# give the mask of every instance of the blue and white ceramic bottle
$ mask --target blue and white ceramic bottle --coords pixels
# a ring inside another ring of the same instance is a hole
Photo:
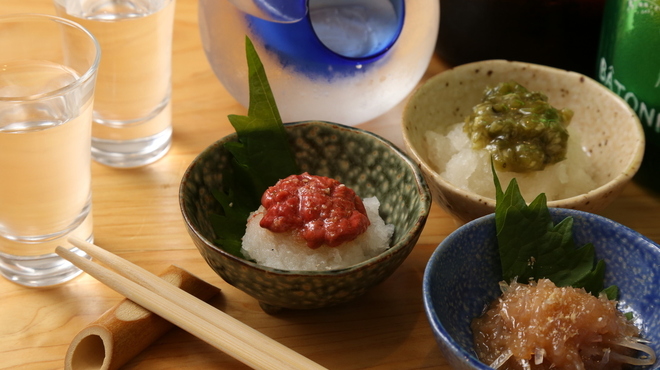
[[[435,47],[439,22],[439,6],[437,0],[199,0],[199,20],[202,40],[207,57],[216,75],[229,93],[246,107],[248,103],[247,64],[245,58],[245,35],[250,36],[263,63],[284,122],[308,120],[322,120],[351,125],[356,125],[377,117],[397,105],[414,89],[426,70]]]

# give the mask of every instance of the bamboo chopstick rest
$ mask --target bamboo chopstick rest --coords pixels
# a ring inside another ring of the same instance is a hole
[[[80,331],[74,338],[67,351],[65,359],[65,370],[108,370],[117,369],[139,353],[174,326],[173,324],[127,299],[125,299],[107,311],[98,319]],[[207,301],[218,293],[219,289],[198,278],[177,266],[170,266],[159,276],[164,280],[202,300]]]

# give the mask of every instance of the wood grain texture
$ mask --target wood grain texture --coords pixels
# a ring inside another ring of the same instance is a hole
[[[175,326],[159,316],[128,299],[124,299],[107,311],[99,318],[82,329],[73,339],[65,357],[65,370],[101,369],[112,370],[118,369]],[[207,301],[219,293],[219,289],[184,270],[175,265],[171,265],[158,276],[169,284],[202,300]]]
[[[275,317],[265,314],[254,299],[228,285],[206,265],[186,233],[178,202],[178,187],[183,172],[196,155],[214,141],[233,131],[226,117],[230,114],[245,114],[246,110],[229,95],[215,77],[204,55],[198,29],[196,0],[177,0],[173,52],[173,147],[165,158],[144,168],[125,170],[113,169],[94,163],[92,168],[93,200],[96,243],[154,273],[158,273],[173,263],[220,288],[223,295],[211,301],[214,306],[329,369],[449,369],[438,349],[423,311],[421,285],[425,265],[437,244],[456,228],[453,221],[435,204],[417,247],[399,269],[391,277],[361,298],[347,305],[319,310],[284,313]],[[66,284],[45,289],[29,289],[0,279],[0,369],[63,369],[66,350],[75,334],[124,298],[89,276],[82,275]],[[125,369],[244,369],[244,365],[176,327],[124,366]],[[633,182],[605,212],[605,216],[632,228],[660,242],[660,228],[656,219],[660,214],[660,197]],[[383,116],[359,126],[382,135],[401,146],[400,106]],[[54,13],[51,0],[0,0],[0,14],[21,12]],[[434,59],[426,76],[432,75],[448,67]]]

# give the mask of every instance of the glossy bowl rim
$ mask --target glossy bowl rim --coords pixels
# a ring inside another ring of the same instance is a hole
[[[595,80],[580,73],[543,65],[525,62],[499,59],[493,59],[464,64],[449,69],[436,74],[415,89],[406,103],[402,116],[406,117],[416,95],[421,93],[424,87],[442,78],[443,73],[448,72],[467,70],[473,70],[477,68],[484,68],[492,64],[509,64],[527,68],[544,73],[570,75],[587,80],[598,85],[603,92],[624,107],[637,123],[635,127],[639,138],[636,149],[625,169],[609,181],[585,193],[547,202],[549,207],[562,208],[581,203],[581,201],[595,194],[607,194],[620,185],[630,180],[637,172],[641,165],[646,143],[644,131],[641,122],[632,108],[619,96]],[[424,171],[437,183],[441,184],[441,187],[453,192],[462,197],[469,199],[477,199],[485,205],[494,209],[495,205],[495,199],[461,188],[445,180],[422,156],[418,148],[412,145],[409,137],[405,118],[402,122],[404,143],[410,154]]]
[[[431,273],[432,267],[436,264],[444,250],[457,238],[459,233],[468,228],[494,222],[495,216],[495,212],[472,220],[462,225],[446,237],[434,250],[425,267],[422,282],[422,294],[424,310],[428,321],[432,327],[435,338],[439,337],[442,342],[446,345],[448,351],[460,356],[468,363],[470,367],[481,370],[492,370],[492,368],[480,361],[474,354],[467,351],[452,338],[442,325],[441,320],[433,305],[430,292],[431,286]],[[649,247],[654,248],[660,253],[660,245],[644,235],[620,223],[603,216],[597,214],[574,209],[555,207],[549,207],[550,213],[559,213],[567,216],[584,216],[599,223],[603,223],[608,224],[626,232],[630,233]]]
[[[358,135],[366,135],[388,147],[412,169],[416,179],[415,183],[417,191],[420,195],[421,212],[415,223],[415,227],[406,233],[406,237],[380,254],[354,265],[340,269],[320,271],[290,270],[285,270],[263,266],[228,253],[208,240],[192,223],[187,213],[183,199],[183,194],[185,190],[185,182],[201,157],[207,154],[224,143],[236,138],[238,134],[234,132],[214,142],[207,147],[193,159],[185,171],[180,182],[178,198],[181,212],[187,229],[203,242],[209,248],[223,257],[234,261],[252,269],[259,270],[272,274],[284,276],[335,276],[352,274],[353,272],[365,269],[375,262],[386,259],[406,246],[422,232],[429,214],[432,203],[432,197],[426,181],[418,165],[403,151],[391,142],[375,133],[356,127],[324,121],[309,120],[288,123],[284,124],[285,128],[309,125],[330,126],[344,131],[348,131]]]

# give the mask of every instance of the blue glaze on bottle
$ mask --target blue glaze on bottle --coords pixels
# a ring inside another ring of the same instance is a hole
[[[270,21],[286,23],[299,21],[307,15],[307,1],[277,0],[253,0],[254,5],[268,17]]]
[[[345,77],[367,71],[371,65],[383,57],[385,53],[396,41],[401,31],[405,14],[404,0],[390,0],[395,13],[396,21],[377,36],[378,46],[363,54],[346,56],[337,51],[333,51],[323,43],[313,24],[313,18],[309,14],[299,21],[291,23],[280,23],[262,19],[252,15],[246,14],[245,19],[253,35],[260,38],[257,42],[262,43],[267,50],[275,54],[283,67],[292,68],[296,71],[309,77],[330,79],[340,76]]]

